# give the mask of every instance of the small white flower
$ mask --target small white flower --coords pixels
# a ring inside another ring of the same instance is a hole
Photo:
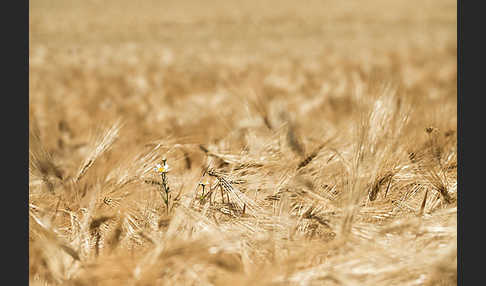
[[[154,169],[155,172],[160,173],[167,173],[169,171],[169,167],[167,163],[165,161],[164,165],[158,164],[156,164],[156,167]]]
[[[199,184],[203,186],[209,185],[209,181],[205,180],[207,181],[201,181]]]

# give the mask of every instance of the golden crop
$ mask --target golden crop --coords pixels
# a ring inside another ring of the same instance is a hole
[[[29,117],[29,274],[31,285],[456,285],[457,269],[457,72],[456,1],[381,0],[361,1],[216,0],[204,1],[92,1],[34,0],[30,2]]]

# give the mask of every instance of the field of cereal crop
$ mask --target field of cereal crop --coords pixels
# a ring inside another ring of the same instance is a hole
[[[304,1],[145,0],[137,3],[125,0],[85,1],[31,0],[29,11],[29,284],[33,285],[457,285],[457,8],[456,1],[379,0],[359,1],[308,0]]]

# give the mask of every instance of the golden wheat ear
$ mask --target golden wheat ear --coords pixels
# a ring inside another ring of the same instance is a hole
[[[118,120],[109,128],[97,134],[88,156],[84,161],[79,170],[75,178],[75,182],[78,182],[86,173],[90,167],[92,167],[96,160],[111,147],[118,137],[122,126],[121,120]]]
[[[63,173],[61,169],[55,164],[51,155],[44,147],[41,141],[40,136],[39,130],[34,126],[29,131],[29,173],[35,176],[40,177],[43,183],[45,183],[49,191],[52,192],[54,191],[54,186],[51,180],[52,177],[55,177],[61,180],[63,179]]]

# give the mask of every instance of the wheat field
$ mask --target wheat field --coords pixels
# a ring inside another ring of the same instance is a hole
[[[281,0],[140,1],[114,0],[94,1],[30,0],[29,21],[29,278],[31,285],[457,285],[457,43],[456,0],[344,1],[316,0],[297,1]]]

